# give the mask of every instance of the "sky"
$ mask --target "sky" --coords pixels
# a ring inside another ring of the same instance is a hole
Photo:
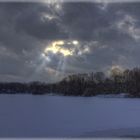
[[[82,2],[78,1],[78,2],[45,1],[39,2],[0,2],[0,82],[27,82],[32,81],[51,82],[55,82],[70,74],[77,73],[86,73],[100,71],[107,72],[113,68],[116,67],[123,69],[139,67],[140,61],[140,2],[96,2]]]

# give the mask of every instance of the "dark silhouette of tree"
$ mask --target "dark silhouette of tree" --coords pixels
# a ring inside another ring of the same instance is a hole
[[[106,76],[103,72],[99,72],[86,74],[77,74],[69,75],[59,82],[51,84],[44,83],[36,81],[37,82],[23,83],[17,83],[19,82],[13,83],[7,83],[1,82],[0,85],[0,93],[3,94],[27,94],[40,95],[53,93],[61,95],[70,96],[94,96],[100,94],[104,94],[104,95],[108,94],[112,94],[129,93],[128,97],[140,97],[140,68],[135,68],[131,70],[127,69],[123,71],[118,68],[111,69],[110,76]]]
[[[97,72],[94,74],[94,78],[95,82],[100,83],[104,82],[105,78],[105,74],[102,72]]]

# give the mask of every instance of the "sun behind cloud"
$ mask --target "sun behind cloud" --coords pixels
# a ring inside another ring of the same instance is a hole
[[[55,41],[50,44],[45,50],[44,52],[46,55],[50,52],[54,54],[58,54],[59,53],[66,57],[66,56],[70,56],[73,55],[73,51],[67,48],[64,48],[65,42],[62,40],[58,40],[60,41]]]

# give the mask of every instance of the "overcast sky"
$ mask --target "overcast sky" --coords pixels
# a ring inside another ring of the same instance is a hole
[[[89,3],[91,2],[63,3],[58,2],[52,3],[43,2],[41,3],[0,3],[0,81],[7,81],[12,82],[21,81],[19,82],[37,81],[54,82],[59,80],[64,76],[74,73],[84,73],[100,71],[108,71],[113,67],[117,66],[123,69],[128,68],[139,67],[140,61],[140,3]]]

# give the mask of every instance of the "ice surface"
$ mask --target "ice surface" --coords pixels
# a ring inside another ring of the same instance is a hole
[[[54,96],[50,96],[42,95],[44,96],[22,95],[0,95],[0,137],[25,137],[23,138],[30,137],[52,137],[56,138],[65,137],[140,137],[140,99],[116,98],[91,97],[72,97]]]

